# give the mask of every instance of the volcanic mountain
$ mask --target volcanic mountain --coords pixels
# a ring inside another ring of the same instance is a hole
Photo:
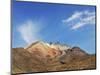
[[[95,54],[92,55],[85,52],[85,51],[78,47],[71,47],[65,44],[55,43],[47,43],[42,41],[38,41],[36,42],[35,42],[24,48],[12,48],[12,73],[15,74],[21,73],[38,72],[43,72],[54,71],[75,70],[91,69],[95,69],[96,67],[96,65]]]
[[[24,49],[28,49],[26,50],[29,51],[29,52],[34,54],[34,53],[38,55],[39,57],[46,58],[54,58],[60,56],[63,52],[65,50],[70,49],[70,47],[66,45],[65,47],[65,45],[55,44],[51,44],[39,41],[38,41],[34,43],[33,43]]]

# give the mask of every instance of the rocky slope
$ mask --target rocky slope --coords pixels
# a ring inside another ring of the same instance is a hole
[[[95,55],[91,55],[87,53],[83,50],[78,47],[72,47],[72,48],[66,45],[56,44],[51,44],[39,41],[38,41],[34,43],[33,43],[27,47],[25,48],[12,48],[12,74],[24,73],[35,72],[40,72],[57,71],[62,71],[67,70],[65,71],[72,70],[76,70],[91,69],[95,69],[96,67],[96,57]]]

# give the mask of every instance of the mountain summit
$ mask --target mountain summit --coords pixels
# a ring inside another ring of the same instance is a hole
[[[38,44],[42,44],[49,47],[57,49],[63,50],[71,48],[71,47],[65,44],[60,44],[59,42],[55,43],[50,42],[50,43],[45,42],[41,41],[37,41],[33,43],[26,47],[25,49],[27,49],[33,46],[34,45]]]
[[[59,56],[63,53],[65,53],[62,51],[70,49],[72,47],[69,47],[69,46],[56,43],[57,44],[53,43],[52,44],[40,41],[36,41],[38,42],[33,43],[27,47],[24,49],[26,49],[31,53],[39,53],[37,54],[41,57],[47,58],[45,57],[53,58]]]
[[[78,47],[71,47],[65,44],[55,43],[47,43],[42,41],[39,41],[35,42],[24,48],[12,48],[12,73],[15,74],[21,73],[36,72],[43,72],[54,71],[71,70],[76,70],[91,69],[95,69],[96,67],[96,65],[95,54],[92,55],[85,52],[85,51]]]

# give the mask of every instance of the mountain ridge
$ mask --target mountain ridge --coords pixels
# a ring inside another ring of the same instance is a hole
[[[90,69],[94,69],[96,68],[96,64],[95,64],[96,62],[95,55],[92,55],[85,52],[85,51],[78,47],[70,47],[66,45],[64,45],[57,43],[56,44],[52,43],[52,44],[40,41],[36,41],[38,42],[35,42],[31,44],[25,48],[12,48],[12,71],[13,69],[12,73],[14,74],[19,73],[36,72],[41,72],[56,71],[71,70],[75,70]]]

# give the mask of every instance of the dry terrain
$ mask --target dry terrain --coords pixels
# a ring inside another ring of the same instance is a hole
[[[83,50],[78,47],[71,47],[73,48],[64,45],[54,44],[53,45],[42,42],[38,42],[40,41],[36,42],[32,44],[25,48],[12,48],[12,74],[26,73],[33,72],[33,73],[36,72],[43,72],[60,71],[64,71],[77,70],[81,70],[96,69],[96,58],[95,54],[91,54],[93,55],[87,53]]]

